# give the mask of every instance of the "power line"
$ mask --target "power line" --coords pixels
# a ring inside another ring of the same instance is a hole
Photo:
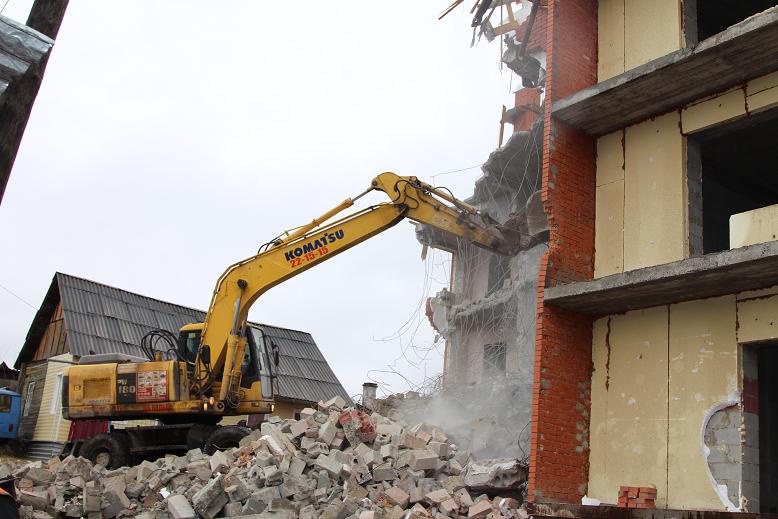
[[[478,164],[472,166],[455,170],[442,172],[431,175],[430,174],[430,178],[434,178],[438,176],[447,175],[461,172],[468,171],[474,169],[479,168],[483,166],[483,164]]]
[[[2,289],[23,303],[35,310],[37,310],[37,307],[36,307],[6,287],[1,284],[0,283],[0,288]]]

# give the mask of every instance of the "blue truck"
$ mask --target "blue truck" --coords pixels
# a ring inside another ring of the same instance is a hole
[[[0,442],[16,439],[18,434],[20,416],[21,412],[21,395],[13,391],[4,388],[0,390]]]

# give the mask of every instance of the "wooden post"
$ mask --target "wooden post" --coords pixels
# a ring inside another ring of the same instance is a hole
[[[55,40],[61,25],[69,0],[36,0],[31,8],[26,25],[31,28],[36,30]]]

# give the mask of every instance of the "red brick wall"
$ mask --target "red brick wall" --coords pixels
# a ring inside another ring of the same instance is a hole
[[[544,287],[593,278],[596,151],[594,139],[555,120],[551,114],[551,103],[597,82],[597,0],[550,0],[548,8],[546,101],[544,111],[543,201],[550,228],[549,249],[541,262],[536,336],[530,464],[529,499],[534,502],[555,501],[577,503],[586,492],[589,460],[589,429],[592,319],[588,317],[546,306],[543,302]]]
[[[544,49],[547,39],[547,15],[546,2],[544,1],[541,5],[536,16],[530,35],[528,49],[528,53],[532,54],[537,51]],[[518,41],[522,41],[525,35],[528,24],[528,20],[520,24],[516,32],[516,37]]]
[[[517,115],[512,121],[515,132],[529,130],[542,114],[540,92],[540,88],[522,88],[515,93],[515,106],[517,111]]]

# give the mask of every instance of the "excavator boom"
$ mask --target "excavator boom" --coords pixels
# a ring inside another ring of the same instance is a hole
[[[505,230],[487,216],[482,214],[474,207],[457,199],[451,194],[423,183],[414,177],[403,177],[387,172],[376,176],[367,192],[375,190],[384,192],[392,201],[373,206],[322,227],[324,223],[353,204],[353,199],[348,199],[332,210],[275,242],[270,249],[229,267],[219,279],[205,321],[201,344],[214,360],[210,369],[216,372],[223,370],[225,383],[221,383],[218,401],[229,403],[240,378],[237,361],[242,358],[244,347],[238,333],[245,325],[249,310],[258,297],[274,286],[386,230],[405,218],[422,223],[457,236],[487,250],[506,255],[513,252]],[[206,366],[197,358],[201,377],[207,376]],[[450,202],[453,207],[443,202],[440,198]]]

